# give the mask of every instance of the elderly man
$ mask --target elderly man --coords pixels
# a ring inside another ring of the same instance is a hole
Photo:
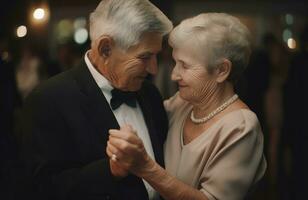
[[[103,0],[90,16],[91,49],[85,54],[83,64],[57,76],[47,81],[33,92],[28,98],[25,106],[22,130],[22,157],[26,167],[27,175],[30,179],[33,198],[42,199],[123,199],[142,200],[159,198],[157,193],[147,182],[119,168],[110,160],[106,153],[109,129],[117,129],[127,123],[133,125],[138,131],[149,154],[159,163],[163,165],[163,145],[168,128],[168,123],[159,92],[152,84],[145,80],[146,76],[157,72],[156,54],[161,50],[162,37],[172,30],[172,23],[161,11],[147,0]]]

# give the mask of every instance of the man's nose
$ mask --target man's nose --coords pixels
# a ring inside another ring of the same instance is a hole
[[[147,72],[153,75],[156,75],[158,71],[157,60],[156,56],[152,56],[149,61],[147,66],[146,69]]]

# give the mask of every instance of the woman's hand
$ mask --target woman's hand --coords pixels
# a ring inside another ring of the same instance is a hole
[[[208,200],[204,194],[198,190],[193,188],[178,180],[169,174],[161,167],[152,160],[147,153],[141,140],[136,134],[136,131],[133,130],[131,126],[127,125],[118,130],[109,130],[110,136],[107,145],[107,153],[110,158],[110,162],[114,162],[118,166],[125,171],[129,171],[137,176],[142,178],[146,181],[167,200],[185,200],[189,199],[204,200]]]
[[[125,172],[125,170],[129,171],[138,176],[141,176],[142,173],[146,172],[149,167],[152,160],[147,153],[145,149],[142,141],[136,134],[136,133],[130,125],[125,125],[119,130],[113,129],[109,130],[109,139],[107,145],[107,153],[110,158],[111,162],[115,162],[115,164],[121,167]]]

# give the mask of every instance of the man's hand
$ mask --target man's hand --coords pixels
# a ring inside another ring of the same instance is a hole
[[[151,160],[144,147],[142,140],[138,137],[136,133],[130,125],[125,125],[119,130],[109,130],[110,135],[109,140],[107,146],[107,153],[111,160],[112,160],[124,170],[127,170],[138,176],[142,174],[147,168],[148,164]]]
[[[119,178],[126,177],[128,175],[129,171],[124,169],[116,163],[116,162],[111,159],[109,160],[110,164],[110,168],[112,173],[115,177],[121,177]]]
[[[110,157],[109,161],[111,173],[116,177],[126,177],[128,175],[129,171],[120,166],[116,161],[116,159],[115,154],[112,153],[109,141],[108,140],[106,151],[109,157]]]

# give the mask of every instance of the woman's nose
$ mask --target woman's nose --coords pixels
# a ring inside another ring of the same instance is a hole
[[[171,75],[171,79],[172,81],[176,81],[181,79],[179,71],[179,68],[176,64],[172,71]]]

